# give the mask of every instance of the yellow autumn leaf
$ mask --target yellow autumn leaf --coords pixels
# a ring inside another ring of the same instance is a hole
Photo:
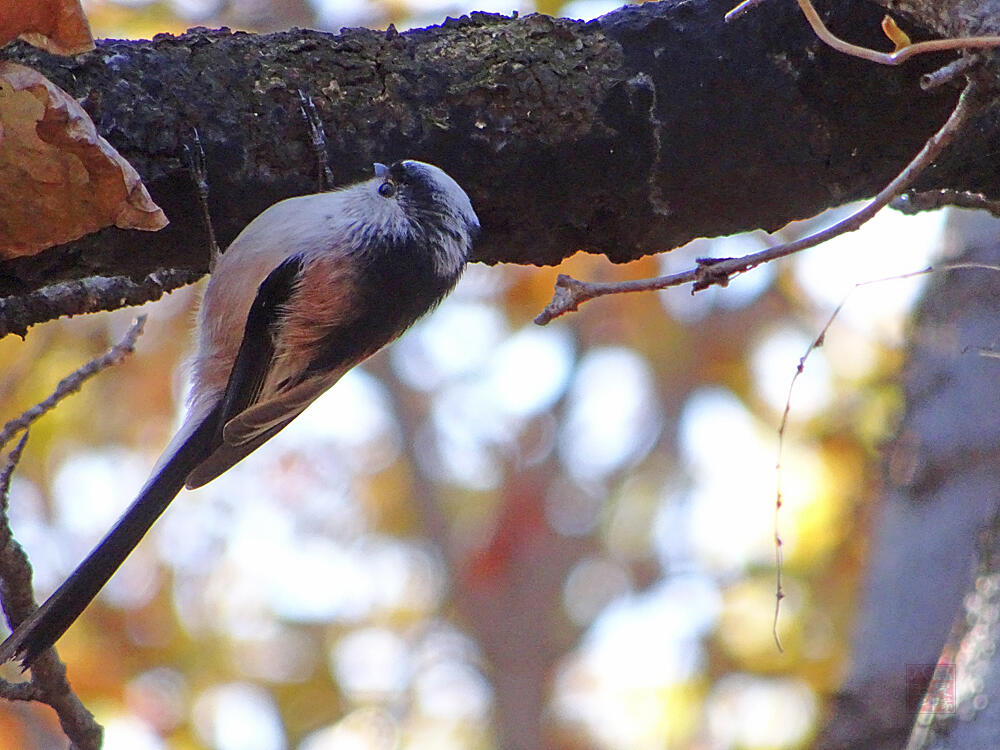
[[[897,24],[891,16],[885,15],[881,23],[881,27],[884,33],[895,46],[894,52],[898,52],[906,47],[910,46],[912,43],[909,37]]]

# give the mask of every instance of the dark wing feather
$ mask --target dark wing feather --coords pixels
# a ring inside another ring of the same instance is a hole
[[[275,355],[283,308],[298,286],[303,266],[302,257],[295,255],[288,258],[271,271],[260,285],[249,312],[242,340],[222,399],[214,450],[187,476],[186,487],[192,489],[201,486],[224,472],[284,427],[293,417],[269,430],[256,441],[238,446],[227,445],[223,439],[223,427],[227,422],[257,401],[270,371]]]
[[[335,383],[349,367],[346,367],[322,376],[315,376],[263,402],[253,404],[221,426],[222,441],[207,459],[201,462],[195,470],[189,474],[186,487],[193,488],[201,486],[225,471],[272,437],[285,427],[319,396]]]
[[[225,423],[257,400],[270,370],[275,353],[283,306],[287,303],[298,285],[303,266],[302,256],[295,255],[288,258],[271,271],[259,287],[254,301],[249,312],[242,341],[233,366],[222,401],[221,424]]]
[[[358,267],[346,254],[330,251],[291,259],[271,273],[262,285],[248,317],[246,329],[223,399],[223,412],[216,450],[187,477],[189,489],[210,481],[276,434],[347,371],[390,339],[390,335],[372,337],[369,328],[358,325],[359,318],[372,318],[375,309],[389,309],[362,293],[358,284]]]
[[[276,434],[294,419],[299,414],[294,414],[263,432],[258,433],[253,440],[236,445],[229,444],[224,442],[220,445],[192,471],[188,474],[185,486],[189,489],[194,489],[202,486],[222,474]]]

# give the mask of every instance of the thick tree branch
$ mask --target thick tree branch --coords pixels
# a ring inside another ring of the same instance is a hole
[[[110,229],[40,255],[0,264],[0,294],[18,294],[68,278],[101,275],[144,276],[160,268],[206,270],[208,248],[193,181],[182,157],[196,127],[206,152],[214,223],[223,245],[260,210],[277,199],[315,190],[308,121],[301,113],[299,90],[312,99],[328,134],[327,153],[340,181],[364,176],[372,161],[414,156],[441,164],[468,189],[485,227],[478,260],[552,264],[580,249],[623,261],[675,247],[691,239],[762,227],[771,230],[839,203],[872,195],[905,165],[954,104],[956,89],[920,90],[920,77],[954,58],[944,54],[891,69],[844,57],[818,41],[795,4],[770,1],[732,24],[723,21],[730,0],[685,0],[626,7],[588,24],[539,16],[512,19],[482,14],[403,34],[352,29],[339,35],[300,31],[264,36],[203,30],[142,42],[105,41],[93,52],[68,61],[16,46],[7,55],[37,67],[84,102],[102,133],[133,163],[173,223],[164,231],[151,234]],[[925,174],[919,189],[950,188],[997,196],[998,126],[987,111],[964,140]],[[840,2],[823,18],[836,34],[868,47],[886,46],[878,25],[885,9],[859,0]],[[908,27],[915,41],[929,35]]]

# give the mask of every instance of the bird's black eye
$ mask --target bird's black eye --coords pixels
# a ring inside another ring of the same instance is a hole
[[[379,195],[385,198],[390,198],[394,196],[396,192],[396,187],[394,183],[387,180],[379,185],[378,190]]]

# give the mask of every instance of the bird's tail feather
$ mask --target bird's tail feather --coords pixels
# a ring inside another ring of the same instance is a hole
[[[54,644],[71,625],[95,597],[182,488],[189,473],[211,449],[212,444],[218,439],[218,407],[197,426],[172,455],[159,463],[155,472],[116,524],[62,585],[0,645],[0,664],[17,658],[26,670],[39,654]]]

